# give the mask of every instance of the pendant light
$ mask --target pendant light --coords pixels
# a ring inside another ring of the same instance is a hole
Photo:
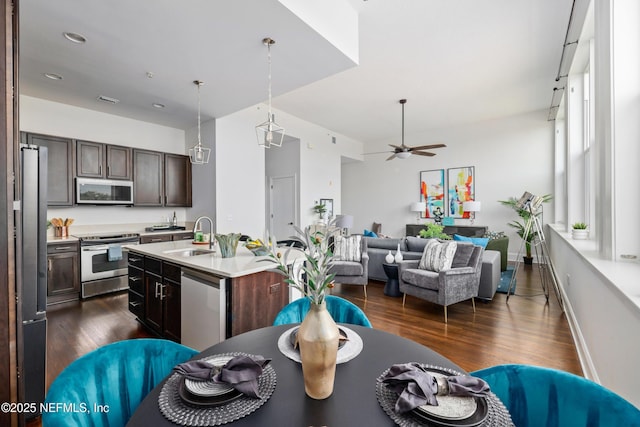
[[[267,46],[268,56],[268,116],[267,121],[256,126],[256,132],[259,145],[265,148],[269,148],[273,146],[280,147],[283,141],[285,129],[276,123],[274,115],[272,112],[271,101],[272,96],[271,89],[271,45],[275,44],[274,40],[268,37],[263,39],[263,44]]]
[[[209,162],[209,158],[211,150],[210,148],[203,147],[201,141],[201,130],[200,107],[200,87],[205,83],[199,80],[195,80],[193,83],[198,86],[198,117],[197,115],[198,129],[197,144],[193,147],[189,149],[189,154],[190,160],[192,164],[205,164]]]

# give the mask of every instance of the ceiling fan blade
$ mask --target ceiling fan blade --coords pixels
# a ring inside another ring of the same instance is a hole
[[[442,148],[447,146],[444,144],[433,144],[431,145],[427,145],[411,147],[412,150],[416,150],[429,149]]]
[[[392,144],[387,144],[397,150],[404,150],[405,147]]]
[[[396,156],[395,152],[394,154],[387,158],[386,160],[388,161],[394,159]]]
[[[394,153],[394,151],[387,150],[385,151],[373,152],[363,153],[363,155],[376,154],[390,153]]]
[[[427,156],[431,157],[437,155],[434,153],[419,151],[414,151],[416,150],[412,151],[411,152],[411,153],[416,155]]]

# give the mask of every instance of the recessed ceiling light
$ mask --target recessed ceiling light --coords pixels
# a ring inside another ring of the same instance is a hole
[[[44,76],[50,79],[55,80],[62,80],[63,78],[64,77],[58,74],[52,73],[44,73]]]
[[[153,103],[152,106],[156,108],[161,109],[165,108],[165,105],[161,103]]]
[[[63,35],[66,39],[70,41],[75,43],[82,44],[86,42],[86,38],[82,35],[77,33],[69,32],[64,32]]]
[[[114,104],[121,102],[117,99],[113,98],[102,95],[101,95],[97,97],[98,100]]]

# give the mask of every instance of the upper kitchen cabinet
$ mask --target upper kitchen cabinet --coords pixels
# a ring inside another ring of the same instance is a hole
[[[134,206],[141,206],[192,207],[192,200],[191,164],[188,156],[144,150],[133,149],[134,197]]]
[[[133,158],[134,206],[163,206],[163,192],[164,170],[163,153],[159,152],[137,149],[133,149]]]
[[[73,159],[74,149],[73,139],[52,136],[27,133],[21,133],[21,142],[48,148],[47,189],[48,206],[73,206],[74,202],[73,194],[74,163]]]
[[[192,176],[191,163],[188,156],[166,153],[164,156],[164,179],[165,201],[165,206],[172,207],[192,207]]]
[[[86,141],[77,141],[77,176],[92,178],[101,178],[125,180],[131,180],[132,176],[131,148]]]

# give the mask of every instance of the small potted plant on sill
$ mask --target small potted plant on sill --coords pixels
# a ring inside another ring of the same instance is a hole
[[[572,238],[576,240],[584,240],[588,239],[589,235],[588,225],[586,223],[582,222],[577,222],[573,224],[572,225]]]

